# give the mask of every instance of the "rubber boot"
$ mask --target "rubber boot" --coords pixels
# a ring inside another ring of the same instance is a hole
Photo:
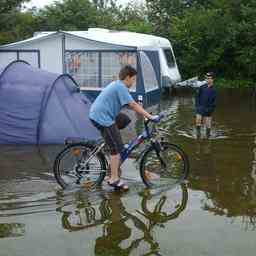
[[[211,134],[211,128],[206,128],[206,137],[209,138]]]
[[[196,137],[199,139],[201,136],[201,126],[196,126]]]

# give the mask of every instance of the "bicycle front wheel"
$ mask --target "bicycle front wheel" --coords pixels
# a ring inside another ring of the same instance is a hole
[[[94,145],[89,145],[82,143],[69,144],[63,151],[58,154],[55,160],[53,168],[54,175],[58,183],[62,188],[66,188],[71,185],[82,185],[85,187],[91,188],[95,186],[100,184],[103,180],[106,174],[106,161],[104,155],[100,152],[94,155],[91,155],[92,150],[94,149]]]
[[[147,149],[142,158],[140,165],[140,174],[142,179],[144,183],[147,187],[158,186],[171,184],[173,182],[179,182],[184,179],[187,178],[189,170],[189,163],[188,158],[183,150],[177,146],[173,144],[166,142],[160,142],[157,150],[154,146],[151,146]]]

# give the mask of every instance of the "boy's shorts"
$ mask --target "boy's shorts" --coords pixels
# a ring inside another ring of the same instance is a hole
[[[108,146],[110,150],[110,154],[113,155],[120,154],[123,150],[123,144],[120,132],[118,128],[117,127],[116,123],[108,127],[106,127],[102,126],[93,120],[91,120],[91,121],[96,128],[99,129],[105,142]]]

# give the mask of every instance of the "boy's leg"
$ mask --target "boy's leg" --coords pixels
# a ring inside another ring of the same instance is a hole
[[[202,115],[197,113],[196,116],[196,126],[201,126],[202,124]]]
[[[205,118],[205,122],[206,128],[207,128],[211,129],[212,121],[212,117],[210,116],[206,116]]]
[[[110,166],[111,170],[109,179],[108,180],[108,184],[114,184],[116,183],[115,187],[119,187],[123,189],[129,189],[127,188],[129,187],[121,182],[117,182],[120,180],[119,173],[120,165],[121,161],[120,153],[122,152],[123,148],[123,144],[120,132],[115,123],[112,126],[108,127],[104,127],[103,132],[102,130],[102,135],[106,143],[110,149],[111,158],[110,162]]]
[[[196,116],[196,134],[197,138],[200,138],[201,134],[201,130],[202,120],[202,115],[197,113]]]
[[[211,131],[212,117],[210,116],[206,116],[205,118],[206,132],[206,137],[209,138],[211,133]]]
[[[111,183],[114,182],[119,179],[119,174],[120,158],[120,154],[114,154],[116,155],[111,155],[111,159],[110,164],[111,170],[110,177],[108,181],[109,182]]]

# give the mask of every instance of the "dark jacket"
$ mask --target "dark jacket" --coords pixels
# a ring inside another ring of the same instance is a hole
[[[216,98],[217,94],[215,89],[212,87],[208,87],[208,85],[204,85],[202,86],[201,86],[196,96],[196,112],[201,115],[206,116],[210,116],[214,111],[216,107]]]

